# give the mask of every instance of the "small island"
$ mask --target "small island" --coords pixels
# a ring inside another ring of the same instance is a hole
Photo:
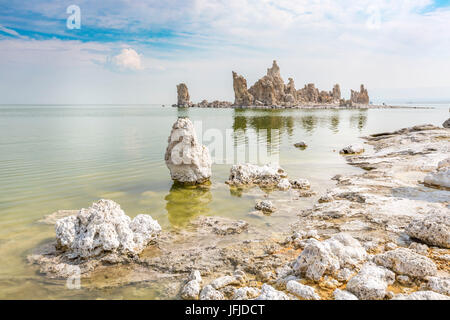
[[[296,89],[295,84],[293,79],[289,77],[287,85],[281,76],[279,67],[276,60],[274,60],[271,68],[267,68],[267,74],[249,88],[248,88],[246,78],[232,70],[233,86],[235,97],[234,103],[226,101],[220,101],[216,100],[212,102],[204,100],[198,103],[191,102],[187,85],[184,83],[177,84],[177,92],[178,98],[177,103],[171,106],[176,107],[221,108],[275,109],[291,108],[302,109],[307,109],[311,108],[318,109],[353,108],[395,108],[392,106],[371,104],[368,91],[362,83],[359,90],[351,90],[350,95],[350,99],[346,100],[341,95],[340,84],[335,84],[331,91],[320,90],[312,83],[306,84],[302,89]]]

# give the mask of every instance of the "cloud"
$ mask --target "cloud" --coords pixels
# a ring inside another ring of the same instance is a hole
[[[134,49],[130,48],[126,48],[122,49],[121,53],[113,57],[112,61],[115,66],[122,70],[135,70],[133,71],[141,70],[143,69],[141,59],[141,55],[137,53]]]

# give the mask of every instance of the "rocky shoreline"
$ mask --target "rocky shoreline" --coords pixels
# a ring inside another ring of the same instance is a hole
[[[427,125],[390,132],[371,135],[363,139],[375,150],[369,154],[344,154],[349,164],[364,169],[363,173],[346,176],[335,175],[336,186],[320,196],[313,207],[301,210],[293,203],[280,202],[275,199],[270,203],[260,203],[261,210],[275,216],[279,210],[289,210],[298,214],[286,233],[275,233],[259,230],[246,222],[217,217],[199,217],[190,222],[188,229],[160,231],[150,218],[141,219],[149,222],[148,228],[137,230],[128,219],[132,232],[140,234],[139,246],[145,241],[149,245],[138,253],[128,250],[123,254],[104,250],[88,259],[68,255],[57,241],[39,246],[28,258],[29,262],[39,266],[40,272],[51,278],[66,279],[76,267],[80,267],[82,279],[94,279],[106,274],[108,279],[101,282],[85,282],[93,288],[160,281],[164,288],[163,298],[176,299],[304,299],[308,300],[331,299],[343,300],[366,299],[450,299],[450,221],[449,194],[447,182],[449,172],[450,130]],[[304,179],[287,179],[287,174],[281,169],[256,169],[244,166],[232,169],[229,181],[230,188],[249,187],[270,187],[296,193],[300,196],[311,188]],[[51,224],[66,215],[73,215],[73,211],[60,211],[44,220]],[[429,174],[437,176],[432,186],[425,183]]]

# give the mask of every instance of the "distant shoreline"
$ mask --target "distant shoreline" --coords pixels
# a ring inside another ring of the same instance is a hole
[[[328,109],[337,110],[367,109],[435,109],[435,107],[419,106],[403,106],[381,105],[359,105],[348,107],[350,106],[328,105],[310,105],[288,106],[281,106],[277,105],[269,106],[255,106],[257,105],[250,106],[228,105],[220,105],[212,106],[206,105],[204,106],[195,104],[191,106],[184,106],[172,105],[172,107],[185,108],[208,108],[212,109],[216,108],[219,109],[223,108],[240,109],[254,109],[259,110],[282,109],[292,109],[315,110],[324,110]]]

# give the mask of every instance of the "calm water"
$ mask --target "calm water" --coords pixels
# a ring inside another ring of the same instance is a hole
[[[274,150],[279,149],[279,162],[292,178],[309,178],[313,189],[319,193],[332,185],[330,179],[334,174],[354,172],[358,170],[347,165],[337,151],[342,147],[359,141],[358,136],[426,123],[440,125],[448,118],[450,104],[434,105],[435,109],[335,110],[295,110],[267,111],[220,109],[198,109],[180,110],[170,107],[150,106],[0,106],[0,257],[0,298],[158,298],[158,288],[149,284],[122,288],[95,290],[67,290],[63,281],[50,281],[37,274],[35,268],[26,265],[25,258],[31,249],[54,236],[53,227],[37,223],[43,216],[60,209],[75,209],[88,206],[100,198],[109,198],[119,203],[128,215],[134,216],[140,213],[150,214],[159,221],[163,228],[182,227],[193,217],[199,215],[218,215],[244,219],[257,226],[271,230],[283,230],[293,217],[276,217],[256,218],[248,215],[260,195],[253,193],[237,195],[231,192],[223,182],[227,179],[231,164],[213,164],[212,187],[204,189],[182,189],[173,187],[163,158],[171,126],[178,116],[188,116],[196,123],[199,135],[214,128],[231,138],[236,149],[245,148],[247,140],[236,134],[242,130],[248,134],[256,132],[258,146]],[[292,146],[300,140],[305,140],[309,146],[304,152]],[[313,199],[298,200],[299,207],[309,205]]]

